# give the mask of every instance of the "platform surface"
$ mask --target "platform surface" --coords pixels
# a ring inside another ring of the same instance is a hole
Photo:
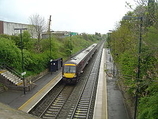
[[[28,92],[26,92],[25,96],[23,91],[19,91],[9,90],[5,92],[1,93],[0,94],[0,102],[7,105],[12,106],[10,107],[17,109],[25,111],[23,112],[27,112],[31,109],[28,108],[30,108],[36,104],[48,91],[60,81],[61,77],[61,70],[59,70],[59,71],[51,73],[49,73],[46,75],[42,77],[37,81],[36,82],[35,81],[36,85],[32,90]]]
[[[62,73],[60,73],[48,83],[34,95],[21,106],[17,109],[20,110],[21,110],[28,113],[45,95],[47,95],[48,92],[62,79]]]
[[[103,49],[101,61],[100,66],[98,80],[98,82],[96,96],[95,104],[94,108],[94,112],[93,119],[108,119],[107,106],[107,89],[106,85],[107,87],[106,80],[106,73],[104,72],[105,66],[105,49]]]

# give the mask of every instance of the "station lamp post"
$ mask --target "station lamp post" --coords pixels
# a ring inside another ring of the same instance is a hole
[[[27,28],[14,28],[14,30],[19,30],[20,32],[20,38],[21,42],[20,40],[21,44],[21,54],[22,60],[21,64],[22,68],[22,74],[21,72],[23,83],[24,95],[26,94],[25,85],[25,81],[24,74],[25,76],[26,72],[24,72],[24,62],[23,49],[23,45],[22,32],[23,30],[27,30]]]
[[[141,61],[140,56],[141,52],[142,38],[142,29],[143,17],[136,17],[128,16],[124,16],[123,18],[124,20],[135,19],[139,19],[140,21],[139,35],[138,50],[138,57],[137,61],[138,59],[137,70],[136,81],[137,85],[135,86],[137,86],[136,90],[135,103],[134,118],[135,119],[136,119],[137,113],[138,97],[139,99],[138,95],[139,89],[138,91],[139,86],[138,88],[138,84],[140,77],[140,59]]]

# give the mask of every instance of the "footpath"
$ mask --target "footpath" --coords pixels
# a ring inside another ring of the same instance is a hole
[[[128,113],[125,105],[123,96],[118,86],[117,85],[117,80],[116,75],[117,71],[115,66],[113,62],[112,55],[111,57],[110,50],[108,49],[106,49],[106,61],[105,65],[107,74],[107,97],[108,107],[107,105],[108,109],[108,119],[130,119],[128,115]]]

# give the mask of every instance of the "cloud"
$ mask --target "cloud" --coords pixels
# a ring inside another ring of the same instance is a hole
[[[0,0],[0,19],[17,22],[24,23],[29,23],[29,17],[34,14],[38,14],[44,17],[47,23],[50,15],[52,15],[52,23],[51,28],[54,30],[64,30],[80,32],[94,33],[96,32],[105,33],[109,30],[114,29],[116,22],[118,22],[128,10],[125,7],[125,0]],[[126,1],[130,1],[131,0],[126,0]]]

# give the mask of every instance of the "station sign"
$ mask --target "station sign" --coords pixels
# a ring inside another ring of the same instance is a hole
[[[20,74],[23,76],[26,75],[26,72],[24,72]]]

